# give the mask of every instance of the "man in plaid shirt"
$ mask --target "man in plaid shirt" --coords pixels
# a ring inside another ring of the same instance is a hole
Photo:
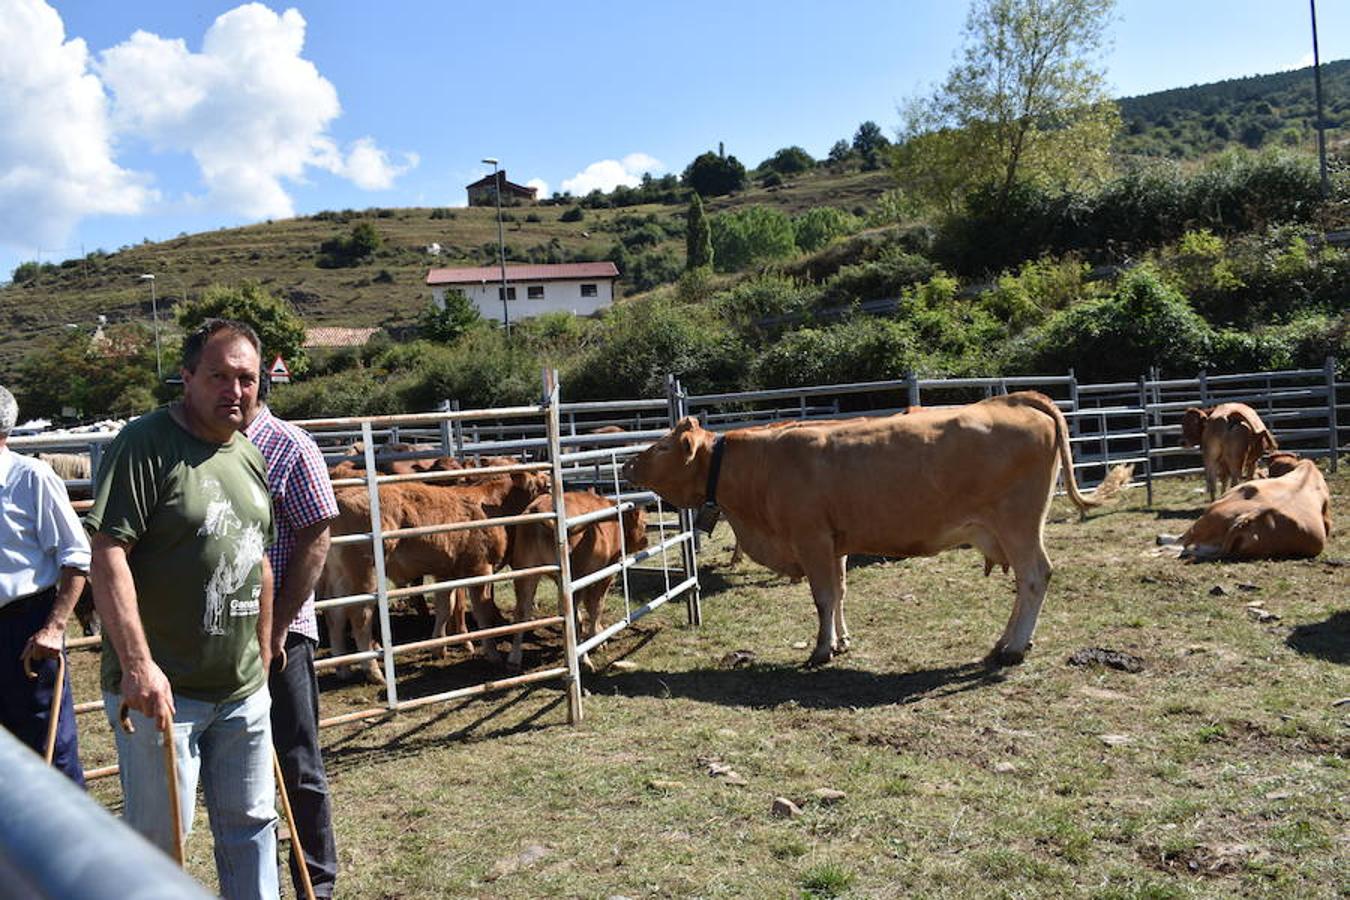
[[[269,677],[273,742],[280,760],[286,790],[291,802],[298,836],[316,897],[331,897],[338,872],[327,780],[318,742],[318,689],[313,664],[318,635],[312,595],[329,548],[329,522],[339,514],[327,469],[319,448],[304,430],[273,417],[265,402],[270,380],[263,373],[256,403],[243,409],[244,433],[259,448],[265,460],[276,525],[276,540],[269,552],[275,582],[272,643],[274,664]],[[291,853],[290,865],[297,896],[303,896],[297,857]],[[279,664],[284,646],[286,666]]]

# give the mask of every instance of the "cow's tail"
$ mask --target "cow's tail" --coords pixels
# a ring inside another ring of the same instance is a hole
[[[1034,392],[1028,392],[1024,396],[1029,404],[1051,417],[1055,421],[1057,447],[1059,455],[1067,494],[1073,503],[1085,514],[1087,510],[1103,505],[1104,499],[1086,497],[1078,489],[1074,472],[1072,455],[1067,423],[1058,406],[1047,396]]]

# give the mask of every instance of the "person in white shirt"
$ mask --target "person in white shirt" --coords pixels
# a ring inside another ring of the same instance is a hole
[[[90,564],[90,546],[84,530],[71,506],[63,482],[46,463],[13,452],[6,445],[18,415],[14,396],[0,385],[0,724],[39,753],[44,751],[59,659],[63,655],[66,623],[84,587]],[[85,785],[79,758],[72,692],[69,679],[65,680],[52,764],[81,786]],[[28,678],[25,662],[37,678]]]

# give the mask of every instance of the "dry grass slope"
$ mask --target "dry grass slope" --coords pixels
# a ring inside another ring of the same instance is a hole
[[[596,656],[604,671],[585,678],[587,723],[570,730],[555,686],[424,709],[377,724],[340,726],[323,735],[336,800],[344,894],[368,898],[493,897],[1085,896],[1098,897],[1336,897],[1348,892],[1350,708],[1333,704],[1350,694],[1350,538],[1343,527],[1318,561],[1191,565],[1155,553],[1154,535],[1177,530],[1204,505],[1198,481],[1162,485],[1156,510],[1143,510],[1141,491],[1081,524],[1069,504],[1056,501],[1046,539],[1056,570],[1033,652],[1023,666],[989,678],[977,665],[1009,613],[1011,578],[982,576],[978,556],[963,552],[900,562],[854,560],[848,604],[856,648],[821,671],[802,671],[815,620],[805,585],[791,586],[749,563],[728,570],[725,529],[705,555],[705,625],[691,630],[679,609],[658,613]],[[459,653],[444,664],[428,662],[400,685],[405,696],[442,689],[483,671]],[[1140,673],[1069,666],[1066,658],[1087,646],[1119,650],[1144,659]],[[334,686],[323,695],[326,715],[370,704],[374,688]],[[109,761],[106,724],[88,720],[83,732],[87,766]],[[210,842],[203,826],[189,843],[192,872],[210,882]],[[1350,474],[1330,478],[1336,515],[1350,510]],[[77,696],[93,697],[91,655],[77,656]],[[771,801],[781,795],[803,806],[798,818],[771,817]],[[749,666],[723,667],[728,652],[744,649],[756,655]],[[746,783],[707,774],[714,761],[731,767]],[[93,793],[115,806],[117,786],[104,782]],[[812,796],[821,787],[847,794],[831,805]],[[553,657],[551,639],[534,648],[534,663]]]

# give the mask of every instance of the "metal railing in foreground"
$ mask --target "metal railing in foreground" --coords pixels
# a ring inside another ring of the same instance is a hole
[[[191,900],[213,896],[175,865],[172,859],[123,823],[5,730],[0,731],[0,830],[0,894],[7,897],[46,898],[50,900]]]

